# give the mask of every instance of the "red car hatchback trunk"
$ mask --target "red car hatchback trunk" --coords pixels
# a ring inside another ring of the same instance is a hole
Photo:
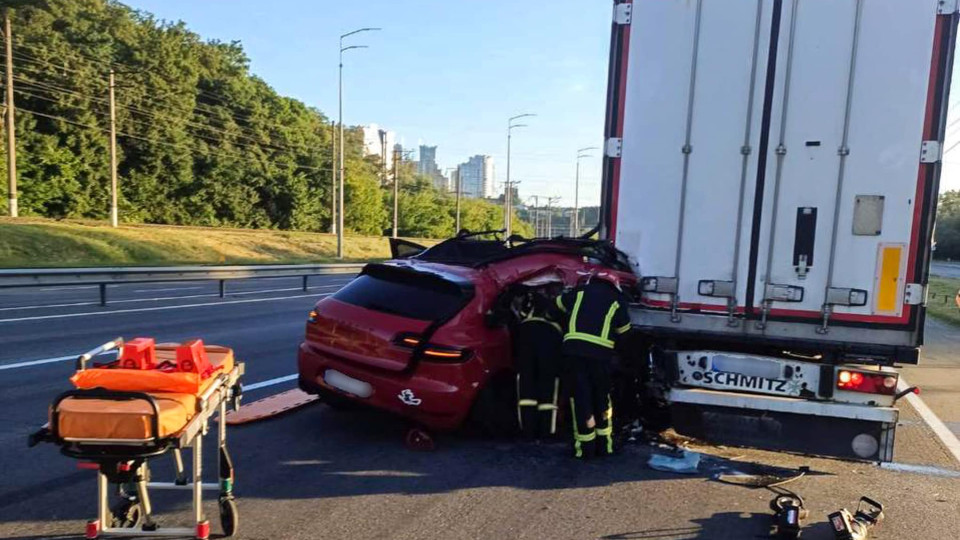
[[[459,238],[449,240],[425,251],[414,250],[405,258],[367,265],[356,279],[332,296],[322,299],[311,314],[298,355],[300,388],[315,393],[334,406],[348,400],[386,410],[433,429],[455,429],[477,408],[511,422],[515,416],[514,377],[510,335],[506,325],[494,316],[510,287],[533,277],[548,277],[555,284],[575,285],[578,271],[597,264],[597,256],[616,256],[612,246],[596,253],[590,250],[602,243],[576,240],[532,242],[513,248],[498,242]],[[614,266],[633,278],[622,259]]]

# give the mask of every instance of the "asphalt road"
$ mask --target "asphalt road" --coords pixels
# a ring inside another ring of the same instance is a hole
[[[935,276],[953,278],[960,278],[960,263],[955,262],[937,261],[932,261],[930,269],[930,274]]]
[[[739,539],[764,537],[769,528],[768,492],[711,481],[710,473],[732,468],[745,471],[753,463],[794,468],[809,464],[812,474],[790,485],[805,497],[813,524],[803,538],[832,538],[825,523],[826,514],[843,506],[852,507],[863,494],[887,504],[887,519],[873,538],[956,539],[960,517],[960,471],[960,467],[916,410],[903,401],[896,455],[897,463],[933,467],[934,475],[888,470],[869,465],[752,450],[693,445],[705,455],[701,473],[688,476],[653,471],[644,464],[655,448],[639,443],[602,462],[580,464],[568,458],[562,444],[535,445],[486,440],[467,434],[441,435],[437,452],[414,453],[402,446],[403,423],[368,411],[338,412],[319,404],[273,420],[230,429],[230,446],[236,464],[242,538],[482,538]],[[78,538],[95,509],[94,472],[79,469],[48,444],[27,450],[24,437],[43,423],[52,396],[68,388],[72,365],[68,358],[114,337],[148,335],[163,341],[202,337],[208,342],[231,346],[247,366],[246,385],[295,373],[295,353],[307,312],[319,296],[336,290],[348,277],[319,277],[305,294],[294,279],[259,280],[234,284],[222,301],[212,283],[190,283],[118,286],[111,289],[111,305],[98,307],[96,288],[76,289],[0,291],[0,489],[0,538]],[[959,421],[960,355],[953,354],[953,343],[960,343],[958,331],[933,322],[928,330],[929,361],[904,372],[911,383],[930,387],[921,395],[936,415],[954,429]],[[178,524],[190,519],[185,494],[158,493],[155,502],[163,524]],[[291,381],[248,392],[247,402],[294,387]],[[162,457],[155,469],[157,479],[170,469]],[[206,509],[217,532],[215,504]],[[213,452],[206,470],[214,471]]]

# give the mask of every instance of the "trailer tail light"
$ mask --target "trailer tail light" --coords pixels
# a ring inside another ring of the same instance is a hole
[[[837,380],[836,385],[838,389],[843,390],[865,393],[891,395],[895,394],[898,381],[898,376],[895,374],[879,372],[865,372],[849,370],[840,370],[837,375]]]
[[[422,352],[423,359],[428,361],[446,363],[452,363],[463,362],[470,358],[470,350],[427,343]],[[401,334],[395,338],[394,343],[399,346],[404,348],[413,349],[419,346],[421,341],[421,337],[411,334]]]

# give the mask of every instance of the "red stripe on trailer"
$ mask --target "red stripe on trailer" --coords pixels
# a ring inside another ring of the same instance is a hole
[[[606,137],[613,137],[622,138],[623,134],[624,112],[625,107],[629,51],[631,25],[624,25],[620,38],[619,50],[621,51],[620,58],[620,63],[618,67],[620,78],[618,88],[618,101],[616,114],[617,118],[616,128],[612,133],[608,133]],[[619,190],[622,158],[615,158],[612,167],[611,179],[609,187],[611,191],[610,202],[610,224],[608,234],[608,239],[615,244],[617,227]],[[627,0],[622,4],[632,4],[634,0]]]
[[[928,91],[923,132],[923,140],[936,140],[938,136],[938,120],[940,116],[936,108],[938,82],[941,74],[940,66],[941,62],[942,44],[945,28],[950,16],[944,15],[936,18],[933,46],[928,84]],[[917,253],[919,249],[920,233],[924,195],[928,191],[927,180],[929,169],[935,164],[921,163],[918,168],[917,187],[914,202],[914,212],[909,253],[908,256],[906,282],[912,282],[916,278],[915,271]],[[909,314],[910,305],[905,310]]]

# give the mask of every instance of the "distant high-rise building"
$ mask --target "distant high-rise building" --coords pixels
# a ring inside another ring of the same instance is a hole
[[[437,189],[444,190],[447,188],[447,180],[440,171],[436,161],[436,154],[437,146],[420,145],[419,150],[419,160],[417,163],[417,170],[418,174],[430,178]]]
[[[463,196],[473,198],[496,197],[493,160],[491,156],[476,155],[469,158],[468,161],[462,164],[458,168],[458,172]]]
[[[362,128],[363,132],[363,141],[364,155],[373,155],[381,157],[384,161],[384,166],[388,170],[393,166],[393,152],[392,150],[395,146],[396,134],[391,131],[385,130],[376,124],[370,124]]]

